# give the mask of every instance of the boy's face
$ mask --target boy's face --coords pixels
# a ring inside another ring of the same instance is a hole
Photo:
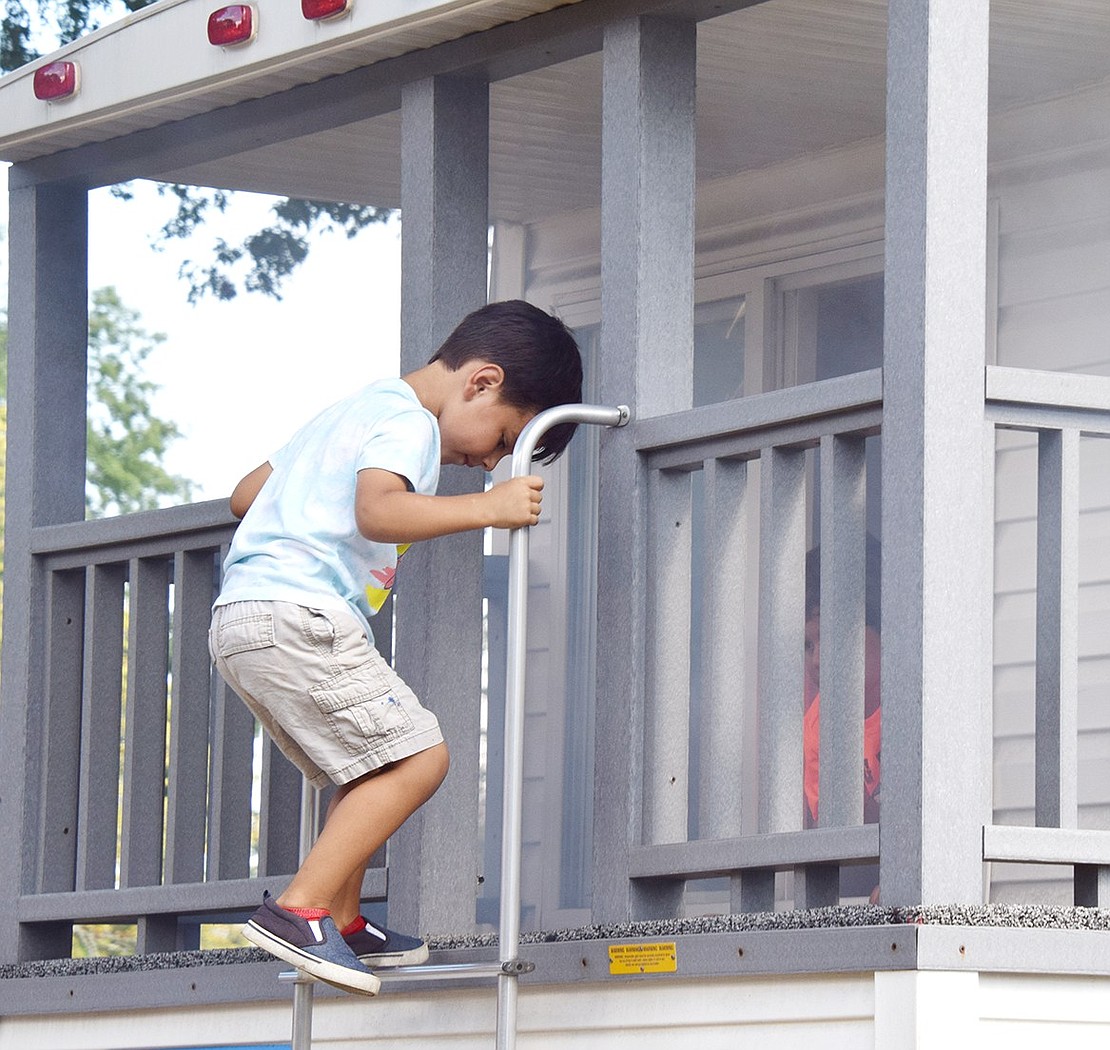
[[[820,613],[814,613],[805,623],[804,671],[805,675],[805,701],[807,705],[820,690]],[[876,703],[880,684],[881,662],[881,641],[879,633],[872,626],[865,626],[864,680],[865,696],[875,695]],[[872,706],[868,704],[868,711],[873,710]]]
[[[473,381],[469,378],[461,390],[440,412],[441,463],[482,468],[490,472],[505,455],[511,453],[519,434],[536,413],[501,402],[499,382],[487,382],[488,375],[483,368]]]

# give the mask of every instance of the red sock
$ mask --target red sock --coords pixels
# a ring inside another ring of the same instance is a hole
[[[286,907],[283,909],[307,920],[318,920],[330,914],[329,909],[317,908],[308,908]]]
[[[367,925],[364,917],[360,914],[349,924],[340,931],[342,936],[348,936],[363,930]]]

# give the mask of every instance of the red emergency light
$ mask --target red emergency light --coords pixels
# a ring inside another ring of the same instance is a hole
[[[317,21],[341,16],[347,13],[351,8],[353,0],[301,0],[302,15],[308,20]]]
[[[214,11],[209,17],[207,27],[208,41],[214,46],[232,46],[251,42],[256,36],[256,22],[254,8],[249,4],[232,4]]]
[[[74,96],[79,88],[79,75],[77,63],[70,61],[61,60],[49,63],[36,69],[33,76],[33,86],[35,97],[40,100],[49,101],[61,100]]]

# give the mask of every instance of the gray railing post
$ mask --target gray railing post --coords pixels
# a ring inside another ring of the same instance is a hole
[[[1036,599],[1037,606],[1035,702],[1035,824],[1041,827],[1078,828],[1078,578],[1080,434],[1078,430],[1041,430],[1038,436]]]

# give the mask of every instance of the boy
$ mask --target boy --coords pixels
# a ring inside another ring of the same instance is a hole
[[[304,971],[349,991],[372,996],[381,984],[367,966],[418,963],[428,956],[423,941],[366,925],[359,912],[361,884],[369,858],[406,819],[435,792],[448,770],[448,753],[437,722],[374,649],[368,619],[382,606],[391,588],[398,559],[411,542],[483,527],[517,528],[538,522],[543,482],[537,475],[511,479],[477,494],[434,496],[441,463],[491,469],[510,451],[525,424],[545,407],[581,401],[582,364],[576,343],[562,322],[520,300],[489,305],[467,316],[427,365],[399,379],[380,381],[331,407],[300,430],[282,450],[242,479],[231,496],[231,510],[241,521],[226,559],[223,587],[215,604],[209,644],[217,667],[288,756],[316,787],[337,784],[322,833],[288,887],[276,900],[268,895],[242,932],[249,940]],[[562,452],[575,430],[570,423],[549,430],[534,458],[550,462]]]

